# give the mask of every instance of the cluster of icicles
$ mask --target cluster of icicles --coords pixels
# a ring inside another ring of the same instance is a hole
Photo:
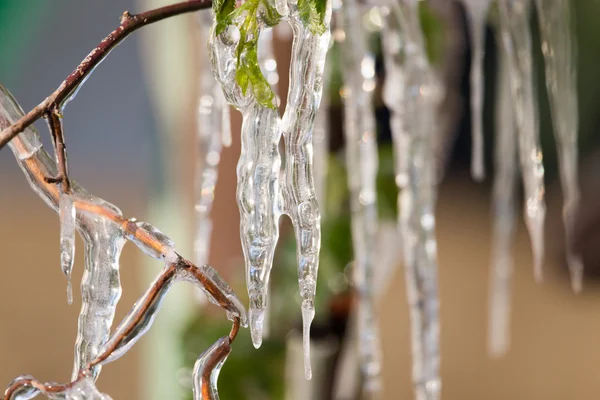
[[[80,400],[110,399],[97,390],[94,383],[103,366],[121,357],[149,330],[166,294],[174,283],[180,281],[190,282],[201,289],[210,301],[226,310],[228,318],[234,321],[234,326],[247,326],[247,313],[242,303],[229,286],[212,267],[205,265],[197,267],[176,253],[172,240],[148,223],[124,218],[119,209],[107,202],[90,194],[73,181],[70,192],[65,194],[60,186],[46,181],[46,177],[55,177],[58,172],[57,163],[44,149],[38,133],[31,125],[8,144],[34,191],[52,208],[60,214],[60,226],[61,266],[68,279],[68,302],[72,301],[70,278],[74,258],[75,231],[78,230],[84,242],[85,269],[81,285],[82,305],[75,348],[75,360],[71,382],[64,384],[40,382],[30,376],[21,376],[11,382],[5,393],[5,400],[22,400],[31,399],[43,394],[52,399]],[[119,272],[119,258],[126,241],[131,241],[146,254],[165,263],[165,267],[148,289],[114,331],[110,332],[121,291]],[[237,332],[236,327],[229,335],[222,338],[198,357],[194,370],[194,400],[218,399],[216,384],[220,368],[231,350],[230,344]],[[7,90],[0,85],[0,130],[9,127],[25,114]]]
[[[375,182],[378,167],[376,127],[371,96],[376,86],[374,57],[369,51],[364,20],[375,13],[378,17],[386,75],[382,98],[390,111],[399,212],[398,218],[412,325],[413,376],[416,399],[438,399],[441,393],[436,245],[435,230],[436,174],[434,152],[437,109],[445,92],[438,72],[428,60],[417,0],[380,0],[375,5],[348,0],[333,9],[332,29],[342,51],[344,123],[348,177],[351,199],[355,281],[359,301],[358,310],[359,351],[364,391],[373,394],[380,390],[380,355],[376,310],[378,300],[373,277],[378,260],[376,252],[378,221]],[[305,360],[308,360],[308,331],[312,315],[319,249],[319,214],[316,199],[324,200],[328,149],[327,98],[323,99],[322,110],[317,113],[324,71],[323,64],[330,35],[313,36],[295,16],[293,3],[284,12],[293,27],[294,39],[287,108],[281,121],[276,110],[259,105],[251,95],[243,96],[235,80],[236,60],[233,51],[240,34],[233,28],[210,38],[212,68],[228,102],[243,113],[242,152],[239,163],[237,193],[241,219],[241,237],[246,263],[247,285],[250,298],[249,321],[255,347],[261,344],[269,280],[281,212],[289,215],[294,223],[298,249],[298,267],[304,324]],[[512,267],[511,244],[514,231],[518,153],[524,187],[524,216],[532,243],[535,277],[541,280],[544,248],[543,228],[545,213],[542,154],[539,142],[537,107],[534,88],[530,18],[534,0],[497,0],[500,71],[498,85],[495,171],[493,203],[494,231],[491,278],[489,348],[492,355],[500,355],[507,351]],[[564,209],[568,261],[574,290],[580,290],[583,265],[573,249],[573,225],[579,197],[577,178],[577,98],[568,0],[536,0],[548,90],[565,196]],[[213,195],[220,149],[230,140],[227,111],[221,92],[207,74],[202,80],[199,141],[202,151],[197,200],[199,261],[205,261],[209,235],[207,217]],[[472,177],[478,181],[485,177],[483,150],[483,80],[484,36],[491,0],[461,0],[466,10],[472,46],[471,98],[473,141]],[[278,82],[270,37],[263,32],[259,48],[259,63],[269,83]],[[282,134],[285,140],[286,162],[281,175],[278,145]],[[312,178],[313,154],[316,174]]]
[[[226,309],[229,318],[250,326],[253,344],[260,347],[265,327],[269,282],[281,213],[290,216],[295,229],[305,355],[305,377],[310,378],[310,325],[313,318],[320,244],[320,215],[317,199],[324,199],[328,149],[327,102],[319,113],[327,52],[330,46],[329,24],[331,17],[342,53],[344,125],[351,202],[355,281],[358,297],[359,354],[365,393],[376,394],[380,389],[380,353],[376,311],[378,299],[374,284],[378,227],[376,180],[378,166],[376,129],[372,100],[376,84],[374,55],[370,54],[364,22],[366,14],[379,16],[386,79],[382,97],[390,110],[399,205],[398,228],[400,232],[412,326],[413,377],[416,399],[438,399],[441,393],[435,215],[436,183],[433,141],[436,130],[436,111],[445,92],[437,72],[428,60],[417,0],[381,1],[373,6],[349,0],[333,10],[327,1],[326,32],[318,35],[303,23],[295,1],[276,0],[275,8],[292,27],[294,36],[286,110],[282,118],[275,107],[263,106],[249,90],[245,95],[236,81],[237,61],[236,48],[241,33],[234,23],[217,35],[214,20],[209,13],[202,13],[202,36],[208,43],[209,55],[200,82],[197,183],[195,254],[199,268],[177,255],[172,241],[150,224],[125,219],[115,206],[89,194],[73,181],[69,194],[43,178],[57,176],[57,163],[44,151],[38,134],[31,126],[10,142],[10,147],[35,192],[60,215],[61,266],[68,279],[68,300],[72,301],[70,277],[74,259],[76,229],[85,243],[85,271],[81,287],[83,306],[80,314],[72,383],[66,384],[42,383],[27,375],[11,382],[5,398],[24,400],[43,394],[52,399],[110,399],[97,390],[94,383],[102,366],[124,355],[150,327],[167,291],[175,281],[189,281],[201,288],[210,301]],[[543,259],[544,178],[532,65],[529,19],[533,0],[497,0],[501,66],[499,79],[494,197],[494,238],[490,311],[490,352],[500,355],[507,350],[512,263],[510,250],[514,226],[517,169],[514,157],[519,156],[525,192],[524,214],[532,242],[535,276],[541,280]],[[577,179],[577,108],[568,0],[537,0],[548,90],[559,153],[569,265],[574,289],[580,291],[583,267],[580,258],[572,250],[574,218],[579,198]],[[237,170],[238,178],[237,196],[241,220],[241,240],[246,263],[247,287],[250,301],[248,317],[240,300],[212,268],[206,265],[212,223],[210,218],[221,148],[230,145],[229,104],[242,112],[242,148]],[[145,253],[164,262],[166,267],[112,334],[110,330],[121,291],[119,280],[119,256],[128,239]],[[482,112],[483,87],[482,70],[484,29],[491,0],[464,0],[473,45],[472,90],[473,132],[473,178],[484,178]],[[225,335],[199,357],[194,369],[194,399],[217,399],[216,377],[230,350],[230,337]],[[278,82],[271,32],[260,25],[259,64],[269,84]],[[0,128],[6,128],[24,114],[10,94],[0,86]],[[283,136],[285,144],[285,166],[281,161],[279,146]]]

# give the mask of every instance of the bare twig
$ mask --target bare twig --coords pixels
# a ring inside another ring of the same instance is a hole
[[[190,0],[133,15],[128,12],[123,13],[119,27],[112,32],[100,42],[65,80],[61,84],[56,90],[41,103],[9,127],[0,132],[0,149],[4,147],[9,141],[38,119],[55,110],[62,111],[65,106],[77,93],[81,85],[85,82],[96,66],[100,64],[111,51],[129,35],[141,27],[178,15],[208,8],[212,5],[212,0]]]
[[[62,117],[57,109],[54,109],[47,113],[46,117],[53,141],[57,162],[59,175],[56,177],[46,177],[45,180],[49,183],[61,183],[63,193],[71,193],[70,182],[68,175],[68,170],[66,148],[64,138],[64,134],[61,117]]]

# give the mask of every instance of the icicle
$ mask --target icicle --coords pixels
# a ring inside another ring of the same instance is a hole
[[[408,181],[408,165],[410,160],[408,156],[408,149],[410,137],[405,128],[405,107],[404,94],[406,89],[405,85],[404,56],[403,40],[400,29],[399,11],[396,3],[392,2],[390,4],[382,7],[383,24],[383,30],[381,35],[383,56],[386,74],[386,78],[382,93],[383,101],[391,113],[390,120],[393,146],[395,174],[395,183],[399,190],[398,197],[398,207],[401,201],[401,193]],[[398,213],[398,231],[401,231],[400,213]]]
[[[519,153],[525,191],[525,201],[524,214],[532,245],[535,279],[539,282],[542,278],[542,272],[544,252],[544,222],[546,208],[544,198],[544,169],[542,161],[542,153],[539,141],[539,133],[538,114],[532,66],[532,55],[531,36],[529,20],[530,12],[530,0],[502,0],[498,2],[501,37],[507,54],[513,102],[519,141]]]
[[[305,375],[308,380],[311,375],[309,348],[310,325],[314,316],[314,300],[316,289],[320,244],[320,214],[314,186],[312,148],[314,121],[321,99],[325,59],[330,39],[329,27],[331,15],[331,3],[326,1],[325,33],[319,35],[312,32],[310,26],[305,26],[297,8],[299,4],[289,1],[290,21],[294,35],[290,71],[290,86],[287,99],[287,104],[283,119],[283,129],[285,133],[286,160],[284,190],[284,210],[290,217],[295,229],[300,294],[302,298],[303,333],[305,331]]]
[[[471,62],[470,85],[471,99],[472,151],[472,160],[471,171],[473,178],[479,181],[484,179],[485,175],[484,157],[483,118],[484,83],[483,74],[483,64],[485,53],[485,32],[487,15],[491,0],[462,0],[466,10],[467,20],[469,27],[469,31],[472,57]]]
[[[246,263],[247,285],[250,301],[249,314],[251,334],[254,346],[258,348],[262,342],[263,323],[268,291],[269,277],[279,233],[278,221],[281,213],[279,209],[280,196],[279,179],[281,160],[278,147],[281,135],[280,120],[276,109],[261,105],[250,90],[245,96],[236,80],[237,58],[235,50],[240,38],[240,30],[234,25],[229,26],[217,36],[215,23],[212,28],[209,46],[213,72],[220,83],[228,101],[243,113],[241,153],[237,169],[238,180],[237,197],[240,212],[240,229],[242,246]],[[240,62],[248,62],[244,59]]]
[[[119,273],[119,258],[125,239],[118,225],[108,218],[100,217],[98,213],[91,214],[78,210],[76,223],[84,240],[85,250],[85,269],[81,285],[82,301],[75,352],[74,375],[97,355],[99,349],[108,339],[115,311],[121,292]],[[54,211],[59,211],[59,191],[57,185],[45,183],[44,177],[57,175],[56,163],[42,147],[37,131],[31,126],[8,143],[33,189]],[[23,116],[23,111],[8,92],[0,85],[0,127],[3,129]],[[73,201],[91,205],[111,215],[121,216],[120,210],[111,204],[89,194],[75,182],[71,182]],[[100,373],[100,368],[95,368],[93,372],[94,378]]]
[[[198,107],[197,122],[198,126],[197,143],[198,152],[196,166],[196,191],[195,202],[196,232],[194,242],[195,262],[198,266],[208,262],[209,251],[212,231],[212,221],[210,217],[218,175],[218,166],[220,161],[222,146],[228,146],[231,142],[231,137],[229,115],[229,106],[226,101],[219,83],[215,80],[211,71],[210,60],[205,51],[205,46],[201,46],[200,95]],[[201,12],[200,17],[199,28],[201,32],[199,41],[205,44],[209,37],[212,20],[212,12]]]
[[[74,206],[72,196],[61,191],[59,203],[60,233],[60,245],[61,267],[63,272],[67,278],[67,295],[68,305],[72,304],[73,298],[71,279],[71,275],[74,262],[75,252],[75,224],[76,210]]]
[[[582,286],[583,268],[581,257],[574,249],[574,233],[578,205],[580,196],[577,172],[578,160],[577,138],[578,134],[578,105],[577,94],[575,44],[571,34],[571,16],[569,0],[558,0],[550,1],[536,0],[539,19],[540,33],[546,69],[546,83],[551,109],[560,170],[561,181],[564,199],[563,213],[566,241],[566,256],[570,271],[573,290],[579,292]]]
[[[327,85],[331,78],[331,63],[326,63],[323,80],[325,84],[322,94],[321,103],[316,115],[314,123],[313,140],[313,158],[314,184],[316,197],[321,207],[321,213],[323,216],[323,210],[326,203],[326,186],[328,169],[329,155],[329,143],[330,131],[329,120],[330,98],[329,92]],[[330,41],[329,49],[333,46],[333,41]]]
[[[404,157],[408,158],[406,187],[401,191],[401,230],[403,237],[403,245],[408,302],[410,307],[413,371],[416,400],[434,400],[440,397],[441,385],[439,370],[440,357],[439,348],[439,307],[437,277],[437,265],[434,210],[436,198],[435,167],[433,160],[433,140],[434,120],[442,89],[436,80],[427,59],[422,31],[420,23],[417,1],[403,0],[400,4],[401,31],[405,41],[405,102],[406,128],[409,138]]]
[[[373,108],[372,95],[376,86],[375,77],[375,61],[367,46],[367,35],[362,24],[364,11],[356,0],[348,0],[341,9],[346,36],[341,48],[342,52],[344,83],[343,93],[344,115],[344,130],[346,146],[346,165],[351,198],[353,251],[354,249],[354,280],[358,295],[358,326],[360,363],[366,393],[377,393],[380,389],[380,354],[373,279],[376,260],[378,225],[376,182],[378,163],[376,127]]]
[[[226,336],[221,338],[199,356],[194,366],[193,373],[193,392],[194,400],[219,400],[217,385],[218,376],[224,363],[231,351],[230,342],[229,338]],[[208,377],[206,375],[207,370],[211,371]]]
[[[515,228],[516,180],[517,175],[516,152],[516,128],[510,89],[510,80],[505,52],[500,49],[498,53],[499,60],[496,108],[495,176],[493,194],[493,236],[490,278],[489,320],[488,331],[488,351],[491,356],[503,356],[508,349],[510,337],[511,284],[513,269],[512,244]]]

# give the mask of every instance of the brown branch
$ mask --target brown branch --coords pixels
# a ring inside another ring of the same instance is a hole
[[[119,27],[101,41],[51,95],[12,125],[0,132],[0,149],[4,147],[9,141],[38,119],[54,110],[62,111],[66,105],[75,95],[93,71],[106,57],[110,52],[128,36],[141,27],[175,16],[208,8],[212,5],[212,0],[190,0],[133,15],[126,11],[122,16]]]
[[[60,182],[62,186],[61,188],[63,193],[71,193],[71,187],[68,175],[68,171],[66,148],[64,138],[64,134],[61,117],[62,118],[57,108],[47,113],[46,116],[47,122],[52,136],[54,148],[58,165],[58,169],[59,175],[56,177],[46,177],[45,180],[49,183],[56,183]]]

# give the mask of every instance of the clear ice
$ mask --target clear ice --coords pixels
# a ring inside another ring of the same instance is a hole
[[[157,228],[148,223],[139,221],[133,218],[128,221],[128,225],[133,233],[127,233],[127,238],[146,254],[151,257],[164,262],[173,263],[177,262],[179,257],[175,251],[175,245],[172,239],[171,239]]]
[[[20,386],[8,397],[5,398],[8,400],[29,400],[35,398],[41,394],[45,395],[48,399],[55,400],[113,400],[110,396],[100,393],[94,384],[94,380],[90,377],[84,377],[73,384],[61,390],[56,390],[55,385],[48,383],[42,384],[34,380],[31,376],[25,375],[17,378],[10,383],[9,387],[16,385]],[[35,381],[37,387],[35,387],[29,382]]]
[[[413,0],[402,0],[400,4],[399,12],[401,32],[405,45],[405,90],[404,94],[406,131],[409,137],[404,156],[408,159],[407,166],[407,181],[401,193],[400,216],[408,301],[410,307],[413,374],[413,380],[416,400],[439,400],[441,389],[441,382],[439,372],[440,359],[439,344],[439,311],[437,261],[437,248],[435,234],[435,214],[436,190],[435,167],[433,160],[434,119],[436,110],[442,95],[442,89],[428,61],[419,15],[418,2]]]
[[[461,0],[465,7],[470,37],[472,58],[471,60],[470,87],[471,99],[470,97],[471,113],[472,139],[472,159],[471,172],[474,179],[479,180],[483,180],[485,176],[484,151],[483,120],[484,83],[483,74],[483,64],[485,53],[485,34],[487,15],[491,0]]]
[[[218,377],[222,367],[228,356],[231,351],[230,342],[229,338],[226,336],[221,338],[199,356],[193,368],[193,396],[194,400],[219,400],[217,385]],[[206,370],[210,370],[211,372],[207,380],[205,376]]]
[[[84,208],[95,208],[102,211],[107,215],[121,215],[120,211],[111,204],[89,194],[75,182],[72,182],[72,195],[77,211],[76,223],[84,240],[85,254],[85,269],[81,284],[82,306],[79,318],[78,333],[75,348],[75,356],[74,375],[98,354],[99,349],[108,339],[116,307],[121,294],[119,271],[119,258],[125,239],[118,225],[108,218],[96,213],[87,213],[78,207],[78,203]],[[8,143],[33,190],[51,207],[59,213],[60,201],[60,190],[57,185],[45,182],[44,177],[57,175],[56,163],[43,148],[37,131],[31,126]],[[7,90],[0,86],[0,126],[4,128],[13,123],[23,115],[23,111]],[[96,368],[92,372],[95,378],[99,372],[100,368]]]
[[[572,35],[570,0],[536,0],[542,47],[545,63],[546,84],[549,100],[559,161],[560,175],[564,200],[563,213],[566,241],[566,256],[571,276],[572,287],[577,292],[581,290],[583,274],[583,264],[580,256],[574,249],[574,232],[580,195],[577,172],[578,164],[578,150],[577,146],[578,126],[578,111],[575,44]]]
[[[303,322],[306,330],[310,327],[314,306],[320,242],[320,216],[314,188],[312,168],[312,131],[321,96],[324,65],[329,38],[330,3],[326,3],[325,34],[315,34],[301,20],[296,2],[275,1],[276,10],[290,22],[294,35],[290,73],[290,86],[286,110],[282,119],[275,108],[276,104],[269,106],[260,103],[252,91],[244,93],[236,80],[238,62],[236,49],[241,37],[239,25],[244,21],[236,20],[217,35],[216,22],[211,29],[209,51],[214,75],[221,85],[227,101],[242,113],[242,147],[237,169],[238,180],[237,197],[241,220],[241,240],[246,262],[247,287],[250,299],[249,322],[254,347],[259,347],[262,342],[269,279],[275,247],[279,234],[278,222],[282,211],[289,215],[294,225],[296,237],[300,294],[303,299]],[[286,164],[283,175],[283,182],[280,182],[281,162],[279,143],[283,133],[285,137]],[[258,35],[265,30],[266,24],[259,12]],[[252,62],[247,51],[240,54],[240,63]],[[310,375],[308,342],[306,348],[306,377]],[[252,32],[248,33],[247,42],[257,41]]]
[[[284,212],[291,218],[296,236],[299,287],[302,300],[303,331],[305,335],[304,347],[305,377],[310,380],[311,373],[308,335],[314,314],[314,299],[316,290],[320,245],[320,214],[314,186],[312,147],[314,122],[320,103],[323,85],[324,66],[330,38],[329,25],[331,14],[331,4],[327,1],[326,31],[322,34],[314,34],[309,27],[303,24],[296,3],[289,2],[290,13],[289,19],[294,35],[290,68],[290,84],[285,112],[282,121],[285,138],[286,162],[284,174],[283,203]]]
[[[537,282],[541,281],[543,276],[542,270],[544,255],[544,224],[546,209],[544,197],[544,172],[542,151],[540,146],[538,113],[532,61],[532,53],[531,36],[529,20],[531,5],[531,0],[498,0],[500,31],[507,58],[514,113],[516,120],[519,155],[525,191],[525,199],[524,212],[526,224],[531,241],[534,265],[534,275]]]
[[[215,34],[216,23],[212,26],[209,49],[213,71],[231,105],[241,111],[243,118],[241,137],[241,151],[237,169],[238,182],[237,187],[237,199],[240,212],[240,236],[245,259],[247,286],[250,301],[249,312],[250,326],[253,344],[258,348],[262,342],[262,334],[269,279],[275,248],[279,234],[280,200],[281,195],[279,178],[281,162],[279,151],[279,142],[282,134],[277,110],[260,104],[251,91],[244,95],[236,80],[237,59],[235,50],[240,38],[240,31],[235,25],[231,25],[218,35]]]
[[[495,124],[496,135],[495,146],[495,174],[493,192],[493,236],[490,278],[490,293],[488,319],[488,353],[493,357],[503,356],[507,352],[510,342],[511,283],[513,272],[513,264],[512,247],[515,229],[515,216],[517,171],[516,127],[510,88],[509,73],[505,54],[501,47],[498,52],[498,73]]]
[[[71,276],[74,263],[75,251],[75,228],[76,210],[73,201],[73,197],[69,194],[61,191],[59,201],[60,236],[60,251],[61,267],[63,272],[67,278],[67,298],[68,304],[72,304],[73,298],[71,279]]]
[[[211,71],[210,60],[203,45],[201,50],[199,91],[200,95],[198,103],[197,118],[197,144],[195,214],[195,225],[194,252],[196,265],[202,265],[208,263],[212,228],[212,220],[210,216],[215,194],[218,175],[218,166],[220,161],[222,146],[228,146],[231,142],[229,107],[219,84],[214,78]],[[199,17],[200,42],[205,44],[209,37],[212,20],[212,12],[200,12]]]
[[[376,266],[378,226],[376,179],[378,167],[377,137],[373,101],[373,92],[376,86],[374,57],[368,48],[367,35],[362,23],[366,11],[357,0],[347,0],[341,10],[346,38],[341,45],[344,85],[342,100],[344,105],[344,128],[348,184],[351,195],[352,229],[352,239],[354,255],[354,282],[358,295],[358,326],[360,363],[365,392],[374,393],[380,391],[380,348],[375,306],[374,270]]]

